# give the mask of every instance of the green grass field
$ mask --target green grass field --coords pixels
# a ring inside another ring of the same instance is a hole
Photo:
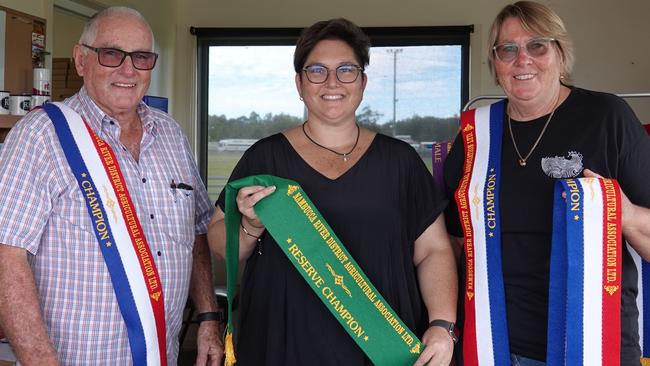
[[[221,153],[212,152],[208,154],[208,181],[207,188],[211,199],[216,200],[227,181],[232,171],[243,154],[239,152],[219,152]]]

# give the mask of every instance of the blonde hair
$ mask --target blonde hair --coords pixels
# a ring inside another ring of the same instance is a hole
[[[562,60],[561,71],[562,82],[567,83],[570,79],[575,60],[573,45],[562,20],[552,9],[545,5],[531,1],[519,1],[515,3],[507,5],[502,9],[496,17],[490,29],[488,41],[488,67],[498,85],[498,81],[495,68],[495,57],[493,49],[499,37],[502,26],[508,18],[514,18],[519,20],[524,30],[531,34],[541,37],[549,37],[555,39],[556,48]]]

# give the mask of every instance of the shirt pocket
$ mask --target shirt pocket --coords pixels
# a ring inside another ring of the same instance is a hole
[[[175,178],[165,194],[165,203],[163,208],[164,216],[163,223],[164,221],[163,229],[172,240],[177,244],[183,245],[192,249],[195,238],[195,204],[194,181],[188,178]]]

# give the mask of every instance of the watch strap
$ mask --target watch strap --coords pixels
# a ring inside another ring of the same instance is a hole
[[[206,312],[200,313],[196,315],[196,322],[199,323],[206,321],[217,321],[222,322],[223,320],[223,314],[220,310],[216,312]]]
[[[458,339],[457,329],[455,325],[455,323],[440,319],[435,319],[429,323],[429,327],[436,326],[444,328],[448,333],[452,339],[453,343],[457,343],[459,338]]]

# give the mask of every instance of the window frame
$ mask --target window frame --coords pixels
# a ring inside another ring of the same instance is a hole
[[[189,32],[197,38],[197,110],[198,168],[203,179],[207,183],[208,119],[209,67],[209,49],[213,46],[266,46],[273,45],[278,46],[295,45],[300,33],[303,28],[244,28],[222,27],[191,27]],[[370,37],[372,47],[429,46],[461,45],[461,107],[465,105],[469,99],[470,35],[474,30],[474,25],[464,25],[462,26],[427,26],[405,27],[362,27],[363,31]]]

